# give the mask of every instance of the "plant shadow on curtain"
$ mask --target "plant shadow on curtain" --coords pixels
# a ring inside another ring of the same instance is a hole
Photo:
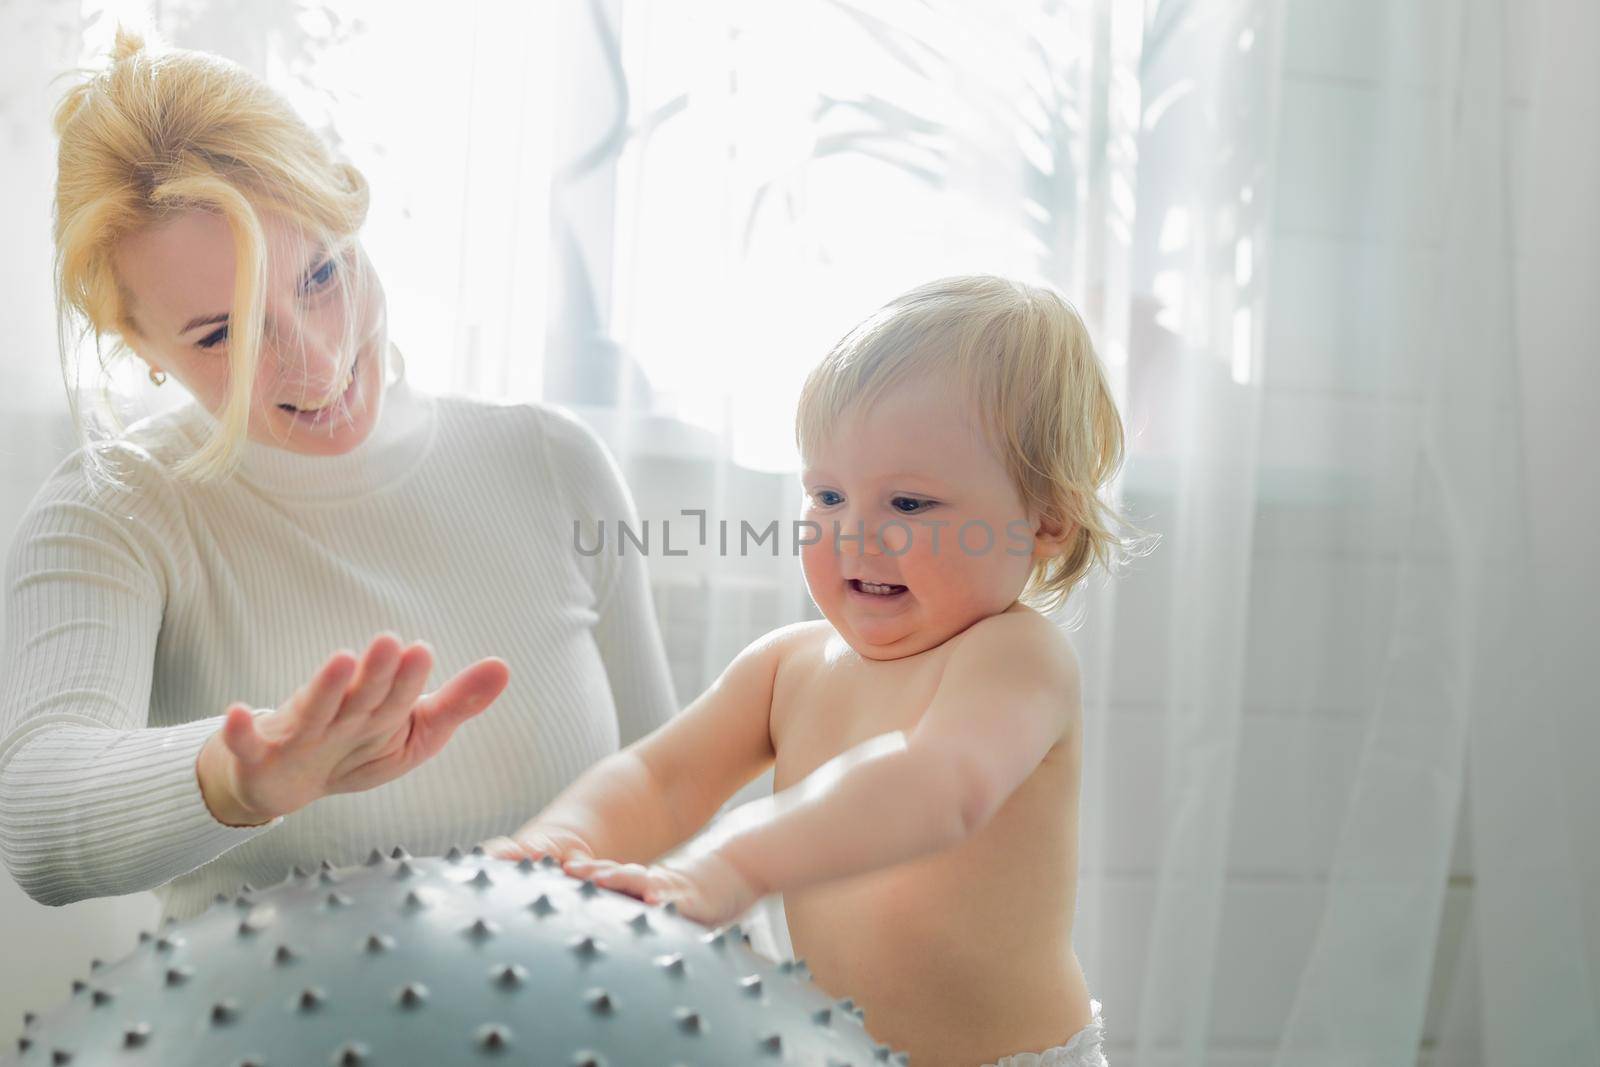
[[[689,700],[755,635],[814,612],[786,538],[740,551],[740,528],[798,516],[792,405],[805,371],[850,325],[899,291],[938,275],[987,271],[1045,279],[1077,302],[1089,322],[1129,424],[1129,458],[1116,491],[1161,546],[1121,577],[1082,589],[1065,613],[1086,670],[1085,771],[1076,946],[1105,1015],[1114,1065],[1600,1064],[1593,958],[1557,755],[1574,740],[1528,688],[1549,648],[1526,562],[1518,329],[1513,312],[1512,73],[1537,68],[1551,39],[1519,28],[1505,0],[1440,0],[1432,5],[1120,2],[651,4],[598,1],[557,5],[478,3],[442,19],[404,4],[161,4],[158,23],[174,43],[220,51],[269,76],[365,170],[375,191],[367,240],[389,289],[393,332],[423,386],[570,405],[607,438],[653,528],[652,585],[680,696]],[[665,521],[684,557],[661,553]],[[89,12],[86,40],[110,17]]]

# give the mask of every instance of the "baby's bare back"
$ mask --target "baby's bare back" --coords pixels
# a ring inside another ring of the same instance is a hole
[[[981,830],[953,849],[893,868],[785,895],[784,905],[795,953],[805,958],[820,987],[839,997],[851,997],[865,1010],[868,1029],[878,1040],[908,1051],[916,1067],[974,1067],[1014,1052],[1039,1051],[1061,1044],[1091,1021],[1087,985],[1072,947],[1081,729],[1075,716],[1072,729]],[[824,623],[794,645],[778,669],[770,721],[776,756],[774,790],[792,786],[829,759],[874,736],[901,729],[909,736],[933,698],[955,639],[915,656],[877,662],[859,656]]]

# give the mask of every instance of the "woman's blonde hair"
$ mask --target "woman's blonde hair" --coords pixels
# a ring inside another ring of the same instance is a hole
[[[227,221],[234,242],[236,270],[228,340],[229,384],[218,433],[176,467],[179,475],[205,481],[231,471],[248,426],[252,385],[261,348],[268,253],[262,218],[268,212],[331,252],[356,234],[368,213],[368,188],[356,168],[338,160],[280,96],[244,69],[219,57],[192,51],[147,48],[141,36],[118,28],[108,67],[68,90],[53,120],[59,141],[54,227],[58,326],[63,373],[79,438],[89,443],[79,408],[74,356],[78,341],[92,332],[101,371],[109,371],[108,359],[128,357],[127,336],[137,336],[129,295],[113,270],[116,244],[127,235],[191,209],[212,212]],[[114,338],[109,352],[102,346],[108,334]]]
[[[1067,551],[1036,562],[1021,598],[1043,612],[1059,608],[1096,560],[1110,574],[1128,557],[1153,548],[1154,539],[1129,523],[1101,494],[1123,463],[1124,437],[1120,415],[1084,323],[1070,304],[1051,289],[993,276],[977,275],[939,279],[899,295],[849,332],[808,376],[797,404],[796,441],[802,453],[812,452],[845,413],[867,407],[895,383],[945,378],[974,400],[984,426],[1029,511],[1059,528],[1074,527]]]

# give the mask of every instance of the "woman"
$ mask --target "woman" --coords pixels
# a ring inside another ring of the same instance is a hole
[[[109,68],[69,92],[55,117],[60,144],[55,233],[62,337],[77,323],[144,364],[156,385],[174,378],[194,399],[76,451],[46,481],[20,522],[6,560],[4,665],[0,675],[0,851],[22,889],[46,905],[154,889],[167,916],[189,917],[241,884],[274,884],[300,865],[357,863],[375,848],[431,853],[511,831],[588,766],[667,720],[674,705],[641,557],[575,553],[572,523],[632,518],[632,500],[599,441],[574,418],[540,405],[495,405],[416,392],[386,337],[384,292],[356,237],[368,204],[362,175],[338,161],[279,97],[237,66],[201,53],[148,51],[137,37],[119,32]],[[382,628],[430,637],[427,644],[380,631],[359,657],[344,648]],[[68,343],[62,344],[70,403],[81,430]],[[431,669],[451,679],[424,696]]]

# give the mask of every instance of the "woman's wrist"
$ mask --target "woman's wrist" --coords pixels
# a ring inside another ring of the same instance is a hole
[[[237,800],[229,787],[226,763],[230,756],[219,732],[207,739],[196,758],[196,773],[203,800],[211,814],[219,823],[236,828],[251,828],[271,822],[275,816],[252,812]]]

